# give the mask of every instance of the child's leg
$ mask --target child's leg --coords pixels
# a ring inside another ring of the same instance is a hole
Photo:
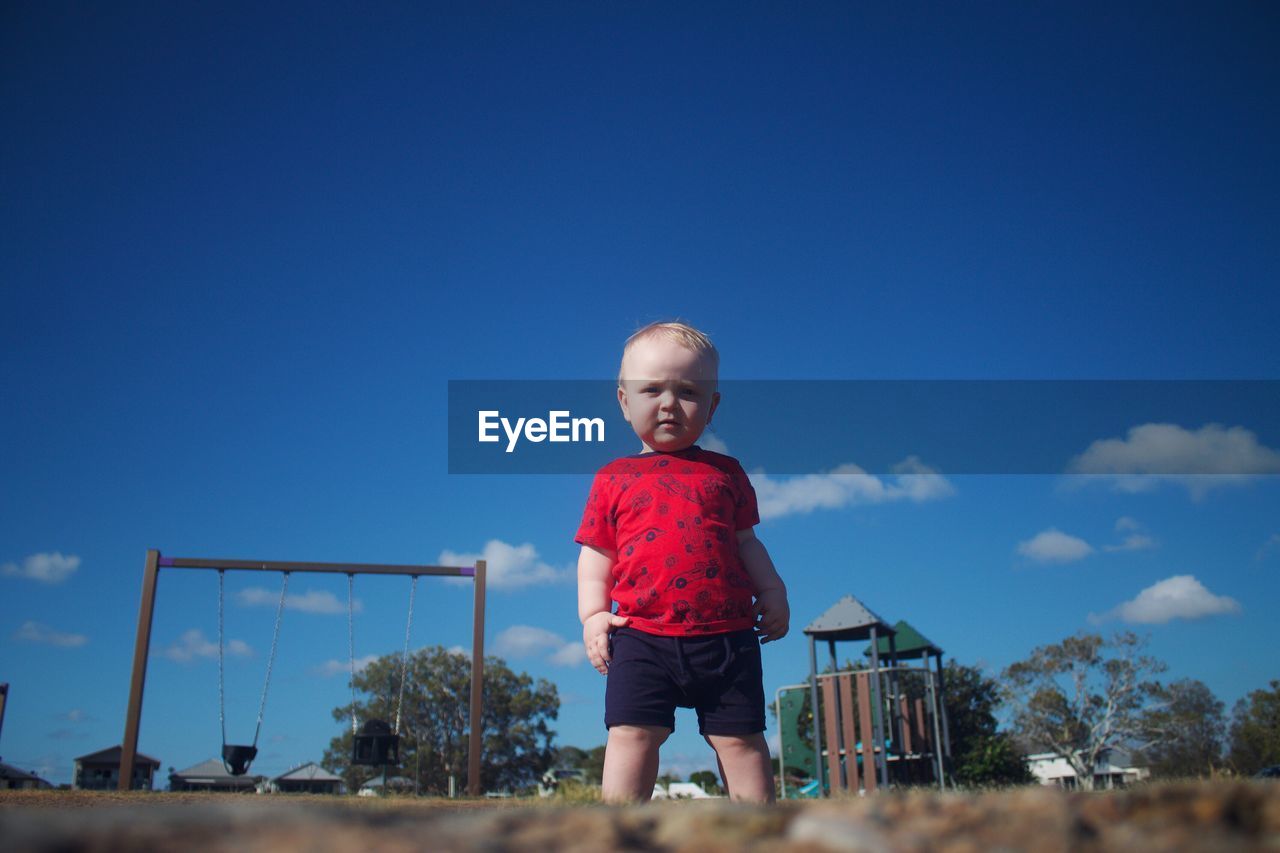
[[[602,778],[602,797],[607,802],[627,802],[646,801],[651,800],[658,773],[659,761],[659,748],[671,733],[670,729],[658,726],[614,725],[609,730]]]
[[[760,803],[774,803],[775,795],[772,765],[767,744],[763,732],[749,735],[705,735],[707,740],[716,752],[721,769],[723,780],[732,800],[741,800]]]

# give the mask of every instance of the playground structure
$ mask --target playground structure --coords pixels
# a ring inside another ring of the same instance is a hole
[[[120,763],[119,790],[129,790],[136,758],[141,712],[159,570],[163,568],[219,571],[219,718],[223,721],[222,644],[223,576],[227,570],[281,572],[281,591],[253,745],[227,744],[223,722],[223,759],[230,773],[244,773],[257,752],[256,745],[263,717],[290,574],[295,572],[341,574],[348,575],[348,628],[351,675],[354,682],[353,587],[355,575],[398,575],[412,577],[408,621],[401,663],[400,700],[402,704],[408,649],[417,579],[422,576],[471,577],[474,581],[472,661],[470,693],[470,733],[468,747],[468,793],[472,796],[482,795],[480,775],[482,736],[483,679],[483,645],[486,563],[481,559],[472,567],[291,562],[165,557],[156,549],[147,550],[129,696]],[[370,720],[356,728],[354,683],[352,684],[353,764],[388,766],[398,760],[399,707],[394,729],[384,721]]]
[[[950,760],[950,736],[942,695],[943,681],[942,650],[903,620],[892,627],[850,594],[835,604],[803,630],[810,640],[810,671],[807,683],[779,688],[774,702],[782,741],[778,759],[783,796],[824,796],[839,790],[851,793],[872,793],[885,786],[932,783],[945,790]],[[870,660],[865,667],[840,670],[835,644],[845,641],[871,641],[863,655]],[[830,658],[829,671],[818,673],[818,641],[826,641]],[[787,792],[788,773],[810,779],[801,789]],[[808,738],[802,735],[807,700],[813,711]],[[919,667],[904,664],[919,659]]]

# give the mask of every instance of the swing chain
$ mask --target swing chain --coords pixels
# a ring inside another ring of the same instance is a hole
[[[414,612],[414,605],[418,575],[413,575],[412,580],[404,644],[401,665],[401,674],[394,732],[397,736],[400,732],[405,688],[407,679],[409,644]]]
[[[354,586],[354,573],[348,573],[348,626],[350,681],[351,699],[350,709],[353,737],[358,733],[358,726],[356,715],[355,671],[353,614]]]
[[[290,572],[284,571],[281,592],[277,608],[272,641],[257,720],[253,742],[253,746],[256,747],[264,715],[273,665],[277,650],[283,611],[285,607]]]
[[[224,594],[225,570],[219,568],[218,573],[218,682],[219,704],[219,717],[222,736],[222,745],[226,745],[225,707],[224,692]]]

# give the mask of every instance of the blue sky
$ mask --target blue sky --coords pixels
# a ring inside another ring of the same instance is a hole
[[[449,379],[602,379],[615,373],[622,341],[643,322],[679,316],[708,331],[721,350],[725,379],[1275,379],[1280,240],[1277,13],[1267,5],[579,4],[380,4],[361,10],[282,4],[76,6],[8,3],[0,30],[0,332],[0,679],[11,684],[0,757],[67,782],[73,757],[120,742],[145,549],[181,556],[406,563],[485,553],[500,567],[489,605],[486,647],[561,689],[560,743],[602,743],[602,680],[568,649],[580,633],[570,569],[588,476],[449,476],[446,405]],[[890,620],[906,618],[955,658],[995,670],[1078,629],[1136,627],[1175,676],[1200,677],[1228,704],[1277,676],[1270,617],[1280,596],[1280,484],[1273,475],[1198,489],[1171,477],[1134,492],[1107,481],[1074,488],[1059,476],[947,476],[915,491],[893,478],[767,483],[776,510],[758,529],[791,589],[794,634],[766,649],[766,689],[798,680],[808,663],[800,628],[848,592]],[[218,752],[215,574],[162,573],[140,746],[167,767],[192,765]],[[346,657],[343,579],[295,575],[263,735],[262,773],[320,758],[347,688],[331,664]],[[228,576],[228,633],[249,651],[228,664],[230,739],[251,736],[271,626],[274,577]],[[357,656],[400,648],[408,582],[358,580]],[[467,645],[468,589],[423,580],[413,644]],[[1240,419],[1248,472],[1275,471],[1275,424]],[[679,773],[714,764],[684,715],[664,758]],[[1209,410],[1166,435],[1187,453],[1215,453]],[[753,414],[726,403],[716,420],[726,443],[751,431]],[[778,442],[804,441],[806,412],[799,409]]]

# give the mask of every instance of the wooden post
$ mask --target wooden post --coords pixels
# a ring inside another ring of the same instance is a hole
[[[859,723],[861,734],[863,761],[863,784],[867,793],[873,793],[877,788],[877,767],[876,763],[875,734],[872,723],[872,710],[871,680],[874,674],[863,671],[857,674],[857,684],[859,715]]]
[[[158,573],[159,551],[149,548],[146,555],[131,682],[121,754],[118,785],[118,790],[127,791],[131,789],[132,780],[137,750],[144,685],[147,666]]]
[[[829,783],[829,789],[833,795],[838,789],[846,788],[841,769],[841,751],[838,733],[838,710],[836,696],[836,682],[834,677],[822,679],[823,713],[824,730],[827,743],[827,763]]]
[[[852,676],[848,674],[839,675],[841,719],[843,735],[846,773],[846,786],[849,792],[855,794],[859,793],[860,787],[857,765],[857,756],[858,740],[854,723],[854,702],[852,686]]]
[[[486,561],[478,560],[475,567],[473,609],[472,679],[470,701],[470,734],[468,748],[468,794],[476,798],[482,795],[481,774],[481,756],[483,732],[483,686],[484,664],[483,654],[485,607]]]

